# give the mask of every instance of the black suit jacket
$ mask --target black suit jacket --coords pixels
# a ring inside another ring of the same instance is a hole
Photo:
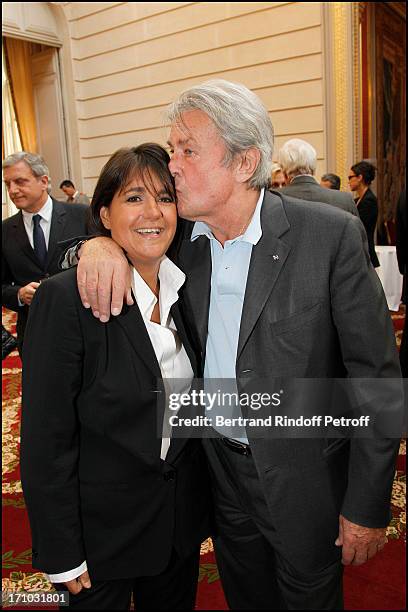
[[[279,191],[289,196],[310,201],[326,203],[344,210],[358,217],[357,208],[350,193],[337,190],[328,189],[320,186],[313,176],[298,176],[293,179],[291,183],[280,190]]]
[[[60,272],[59,261],[62,250],[58,243],[72,237],[88,233],[88,223],[89,207],[82,205],[73,206],[68,204],[56,201],[52,197],[53,207],[48,249],[47,261],[44,267],[39,262],[29,241],[25,228],[21,211],[2,222],[2,305],[18,313],[17,326],[17,334],[20,347],[22,343],[29,310],[28,306],[20,307],[18,303],[18,290],[32,281],[38,282]]]
[[[91,579],[106,580],[158,574],[165,569],[174,546],[181,556],[186,556],[209,535],[207,476],[203,453],[199,440],[173,439],[165,461],[160,459],[161,433],[165,398],[160,369],[138,306],[127,307],[121,315],[103,324],[82,306],[77,289],[75,268],[48,279],[39,287],[31,305],[24,348],[23,397],[21,436],[21,478],[32,531],[33,549],[33,567],[51,573],[58,573],[72,569],[86,559]],[[172,315],[195,372],[198,366],[176,303]]]
[[[378,216],[378,207],[377,198],[369,188],[360,201],[357,207],[362,222],[365,228],[367,235],[369,252],[371,261],[374,267],[379,267],[379,261],[376,252],[375,252],[374,237]]]
[[[262,237],[252,252],[242,313],[236,364],[239,391],[245,390],[246,381],[269,378],[397,378],[401,376],[392,325],[381,283],[369,260],[365,230],[357,217],[328,205],[291,198],[280,192],[266,192],[261,213]],[[398,440],[342,439],[263,439],[248,432],[253,455],[271,514],[271,520],[292,564],[304,571],[314,571],[337,560],[340,551],[333,545],[338,533],[339,514],[358,524],[370,527],[382,527],[388,524],[390,517],[389,505],[398,445]],[[203,235],[193,242],[189,240],[190,223],[178,244],[177,261],[188,277],[182,291],[181,304],[190,328],[195,329],[203,360],[207,338],[211,279],[211,253],[208,239]],[[389,403],[380,408],[388,410],[391,421],[400,404]]]

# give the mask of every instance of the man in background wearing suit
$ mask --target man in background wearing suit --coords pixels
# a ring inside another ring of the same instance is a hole
[[[18,152],[7,157],[2,164],[4,181],[11,200],[20,211],[2,222],[2,305],[18,313],[17,328],[17,338],[20,355],[22,348],[25,328],[32,299],[41,280],[60,272],[58,264],[61,253],[59,242],[82,233],[87,234],[88,207],[80,205],[74,207],[57,201],[50,196],[50,181],[48,168],[41,156],[25,152]]]
[[[341,184],[341,180],[339,176],[335,174],[331,173],[327,173],[321,176],[320,186],[329,189],[340,190]]]
[[[283,190],[268,192],[273,150],[273,130],[268,113],[257,96],[241,85],[217,79],[184,91],[170,108],[169,168],[175,178],[179,216],[195,223],[183,223],[173,255],[187,277],[180,303],[204,363],[204,380],[234,378],[239,392],[253,381],[263,378],[399,378],[400,371],[391,321],[379,279],[369,261],[364,230],[358,218],[335,207],[288,197]],[[286,609],[307,610],[342,609],[342,565],[361,565],[384,547],[398,440],[308,438],[258,438],[248,429],[236,437],[216,432],[204,443],[211,470],[218,534],[214,541],[220,575],[230,609]],[[102,322],[121,311],[124,299],[129,303],[126,257],[109,238],[96,238],[81,246],[77,280],[83,301]],[[377,408],[389,410],[394,417],[391,403]],[[244,416],[254,416],[243,407]]]
[[[62,181],[59,187],[64,193],[68,196],[66,201],[69,203],[82,204],[90,205],[90,201],[87,195],[83,193],[76,189],[72,181],[67,179],[67,180]]]
[[[279,162],[286,179],[286,186],[282,187],[282,192],[292,197],[315,202],[323,202],[342,209],[356,216],[359,216],[356,206],[350,193],[325,188],[318,184],[314,176],[316,170],[317,156],[315,149],[306,141],[299,139],[291,139],[284,143],[279,152]]]

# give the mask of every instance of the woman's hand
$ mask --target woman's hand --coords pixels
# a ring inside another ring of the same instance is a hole
[[[81,247],[79,253],[80,257],[77,270],[77,279],[79,291],[83,305],[87,308],[92,308],[93,314],[103,322],[107,322],[111,315],[120,315],[124,299],[129,306],[133,304],[133,300],[131,296],[131,277],[129,264],[121,248],[109,237],[99,237],[88,241]]]
[[[71,594],[75,595],[79,593],[83,588],[87,588],[87,589],[91,588],[91,583],[88,571],[83,572],[79,577],[64,583],[68,589]]]

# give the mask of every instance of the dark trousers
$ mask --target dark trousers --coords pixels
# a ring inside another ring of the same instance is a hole
[[[220,438],[204,440],[204,444],[212,475],[217,533],[214,544],[218,568],[229,607],[234,610],[343,610],[342,580],[343,570],[339,557],[331,565],[315,572],[304,572],[290,564],[285,557],[285,550],[273,523],[252,457],[235,453],[224,445]],[[301,514],[301,499],[298,507]]]
[[[78,610],[129,610],[132,593],[135,610],[194,610],[199,570],[200,547],[194,553],[186,559],[180,559],[174,550],[166,570],[159,575],[129,579],[121,579],[109,581],[93,581],[90,575],[92,585],[90,589],[83,588],[79,594],[75,595],[69,594],[69,606],[60,606],[61,610],[73,609]],[[65,586],[56,584],[57,590],[66,590]],[[160,547],[156,552],[160,556]]]

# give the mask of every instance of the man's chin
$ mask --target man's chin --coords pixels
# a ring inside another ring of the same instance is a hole
[[[27,205],[27,203],[24,199],[20,199],[18,200],[12,200],[13,203],[16,208],[21,209],[25,209]]]
[[[177,209],[178,215],[179,217],[187,220],[194,221],[195,217],[191,208],[187,203],[182,200],[178,199],[177,205]]]

